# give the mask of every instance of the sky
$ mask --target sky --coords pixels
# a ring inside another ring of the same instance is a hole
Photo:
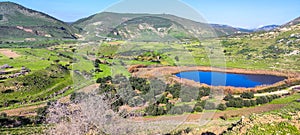
[[[177,0],[106,0],[0,0],[1,1],[9,1],[17,3],[29,8],[46,13],[63,21],[68,22],[73,22],[84,17],[87,17],[91,15],[105,11],[122,12],[142,12],[175,14],[175,15],[198,21],[212,23],[229,25],[231,26],[245,28],[255,28],[266,25],[277,24],[281,25],[290,21],[300,16],[300,0]]]

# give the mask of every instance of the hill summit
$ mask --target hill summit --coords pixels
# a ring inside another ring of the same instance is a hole
[[[73,34],[76,30],[65,23],[46,14],[30,9],[27,8],[15,3],[9,2],[0,2],[0,32],[1,30],[0,37],[3,38],[12,38],[10,37],[17,38],[56,38],[60,39],[65,38],[69,39],[73,39],[77,38]]]

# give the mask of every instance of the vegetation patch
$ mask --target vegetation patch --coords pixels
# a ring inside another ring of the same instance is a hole
[[[254,125],[254,127],[248,130],[247,129],[247,134],[252,134],[254,135],[262,133],[267,134],[275,134],[279,135],[294,134],[300,134],[300,132],[295,126],[290,124],[291,123],[285,122],[281,122],[279,123],[264,124],[260,124]]]

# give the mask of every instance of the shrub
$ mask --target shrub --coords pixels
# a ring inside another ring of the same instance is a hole
[[[152,104],[147,107],[146,108],[146,113],[149,115],[156,116],[165,114],[164,108],[159,106],[157,105],[159,104]]]
[[[251,106],[256,106],[257,104],[256,100],[250,100]]]
[[[1,92],[1,93],[6,94],[13,93],[15,91],[11,89],[7,89],[7,90]]]
[[[131,98],[128,102],[129,106],[132,107],[140,106],[144,105],[144,101],[145,103],[144,99],[139,96],[138,96]]]
[[[175,98],[179,98],[181,89],[181,85],[177,84],[172,85],[174,86],[169,86],[171,85],[167,86],[167,87],[166,91],[170,92],[173,96]]]
[[[244,99],[243,104],[245,107],[250,107],[251,105],[251,101],[249,100],[245,100]]]
[[[185,104],[186,105],[176,106],[175,106],[167,113],[172,114],[182,114],[186,112],[192,112],[193,110],[194,109],[190,106]]]
[[[106,83],[107,81],[111,81],[112,79],[112,77],[110,76],[106,76],[108,77],[98,78],[96,81],[96,83]]]
[[[103,72],[104,71],[98,68],[96,68],[95,71],[95,73]]]
[[[229,94],[225,96],[223,100],[228,101],[235,98],[234,97],[234,96],[230,94]]]
[[[177,56],[175,56],[175,60],[178,62],[179,61],[179,57]]]
[[[226,103],[227,108],[228,107],[232,107],[241,108],[243,107],[243,99],[239,98],[235,98],[230,100]]]
[[[149,92],[150,88],[150,86],[147,80],[148,79],[134,77],[130,77],[129,80],[131,85],[134,90],[139,90],[144,94],[148,92]]]
[[[243,92],[240,96],[241,98],[245,98],[250,99],[254,98],[254,93],[252,92]]]
[[[199,90],[199,95],[198,93],[199,97],[198,95],[198,100],[205,96],[209,96],[210,92],[210,88],[205,87],[201,87]]]
[[[258,97],[256,100],[257,104],[264,104],[269,102],[269,99],[265,96],[260,96],[262,97]]]
[[[204,108],[204,107],[206,103],[206,101],[198,101],[195,105],[195,106],[199,106],[203,108]]]
[[[219,104],[217,108],[217,109],[223,111],[227,109],[225,108],[227,108],[225,104]]]
[[[182,86],[182,89],[180,93],[180,97],[183,103],[184,102],[190,102],[193,98],[195,101],[198,97],[197,95],[199,91],[198,88],[187,86]]]
[[[165,94],[161,96],[157,102],[164,104],[167,104],[169,99],[167,98]]]
[[[203,110],[204,109],[200,106],[195,106],[193,110],[195,112],[202,112]]]

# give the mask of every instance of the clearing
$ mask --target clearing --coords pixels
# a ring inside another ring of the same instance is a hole
[[[17,53],[12,51],[13,50],[5,49],[0,49],[0,53],[10,58],[16,58],[22,56],[18,54]]]

